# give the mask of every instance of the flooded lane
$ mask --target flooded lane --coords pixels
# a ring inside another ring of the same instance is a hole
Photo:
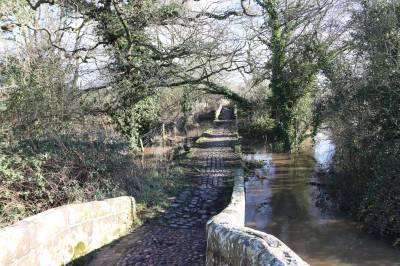
[[[320,182],[316,171],[327,166],[331,160],[334,149],[334,145],[326,138],[320,135],[314,150],[296,155],[291,155],[284,153],[267,153],[265,147],[254,145],[250,147],[252,152],[244,156],[248,160],[263,160],[266,164],[260,169],[256,169],[254,175],[250,176],[246,184],[246,225],[276,236],[284,242],[305,260],[312,265],[320,266],[324,265],[365,265],[369,266],[386,265],[400,265],[400,251],[384,241],[369,235],[358,228],[356,223],[338,214],[327,210],[324,206],[330,203],[321,200],[321,194],[316,184]]]

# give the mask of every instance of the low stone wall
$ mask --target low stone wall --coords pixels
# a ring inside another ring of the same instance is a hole
[[[215,265],[266,265],[281,266],[285,265],[298,266],[309,265],[281,241],[273,236],[244,226],[245,220],[245,197],[243,173],[242,169],[237,169],[235,173],[235,178],[233,191],[230,205],[219,214],[213,217],[207,224],[207,240],[206,263],[208,266]]]
[[[102,246],[127,233],[133,225],[136,211],[134,198],[126,196],[100,201],[95,201],[86,203],[72,204],[63,206],[45,211],[36,215],[29,217],[11,226],[6,227],[0,230],[0,265],[63,265]]]

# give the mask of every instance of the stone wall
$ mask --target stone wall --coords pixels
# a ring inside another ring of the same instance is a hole
[[[131,228],[136,217],[135,203],[134,198],[126,196],[100,201],[95,201],[86,203],[72,204],[63,206],[45,211],[36,215],[29,217],[11,226],[6,227],[0,230],[0,265],[62,265],[67,263],[98,248],[127,233]]]
[[[230,205],[219,214],[213,217],[207,224],[207,241],[206,262],[207,266],[216,265],[270,265],[277,266],[290,265],[292,266],[309,265],[281,241],[273,236],[244,226],[245,220],[245,197],[243,173],[242,169],[237,169],[235,173],[235,178],[233,191]]]

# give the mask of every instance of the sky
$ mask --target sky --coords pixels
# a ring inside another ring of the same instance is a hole
[[[250,32],[248,27],[249,23],[258,27],[263,23],[263,17],[252,18],[245,16],[243,17],[232,17],[223,21],[213,21],[216,30],[219,26],[224,27],[226,43],[243,42],[246,36]],[[230,10],[236,10],[241,11],[240,0],[201,0],[197,1],[191,0],[186,0],[185,4],[188,10],[194,14],[205,12],[220,14]],[[104,67],[104,62],[108,59],[103,51],[100,49],[94,53],[99,59],[97,65],[92,62],[80,64],[81,77],[78,82],[83,89],[99,82],[101,78],[106,76],[104,72],[95,70]],[[243,75],[237,71],[225,72],[218,76],[219,81],[232,88],[238,88],[245,87],[251,79],[251,74],[245,74]],[[13,41],[7,40],[0,33],[0,55],[7,53],[13,53],[17,47]],[[259,51],[254,50],[253,53],[261,53],[257,60],[261,65],[268,55],[267,55],[265,47],[259,47]],[[63,38],[66,47],[72,47],[74,36],[68,33]],[[253,3],[250,9],[255,12],[257,11],[253,0],[245,3]],[[89,36],[83,43],[93,43]],[[50,8],[50,13],[56,14],[58,10]],[[40,21],[44,24],[48,23],[43,19]],[[342,15],[341,21],[347,18]],[[85,29],[90,33],[91,29]],[[172,0],[164,0],[167,2]],[[75,24],[80,22],[76,21]]]
[[[196,13],[204,11],[212,13],[222,13],[228,10],[239,10],[241,9],[239,1],[218,0],[202,0],[198,1],[188,0],[186,2],[187,8]],[[101,58],[99,61],[100,66],[93,63],[87,63],[81,64],[80,68],[81,76],[78,82],[78,85],[83,88],[89,87],[100,80],[104,73],[100,71],[94,71],[97,67],[101,68],[105,66],[101,62],[108,60],[100,50],[95,55]],[[220,22],[216,21],[215,23],[224,23],[227,28],[225,30],[229,33],[226,37],[229,44],[229,38],[236,41],[239,39],[244,38],[246,32],[241,21],[236,18],[234,19],[230,19],[228,25],[226,21]],[[10,37],[10,34],[0,34],[0,58],[7,54],[9,55],[16,52],[18,46],[15,40],[4,38],[5,37]],[[241,87],[245,85],[245,81],[240,73],[235,71],[236,72],[226,72],[219,76],[219,78],[223,83],[227,83],[232,87]],[[64,47],[72,48],[74,41],[73,42],[74,36],[67,32],[63,37]],[[57,27],[57,21],[53,22],[43,17],[38,21],[47,28]],[[53,13],[56,18],[58,12],[57,8],[51,7],[46,10],[43,13],[51,17]],[[94,43],[88,38],[82,42],[85,43]],[[74,24],[80,23],[77,20]],[[15,36],[19,36],[16,33]]]
[[[196,1],[192,0],[188,0],[186,3],[188,9],[195,13],[207,12],[210,13],[221,14],[228,11],[241,11],[242,9],[240,2],[240,0],[202,0]],[[259,20],[261,18],[250,18],[245,16],[243,17],[232,17],[222,22],[217,21],[213,22],[217,24],[220,23],[229,28],[227,32],[226,40],[232,40],[236,41],[245,39],[248,32],[246,26],[250,21]],[[237,70],[232,72],[225,72],[219,76],[220,82],[224,83],[235,90],[243,89],[251,79],[251,75],[243,73],[239,73]],[[250,8],[254,8],[254,6]]]

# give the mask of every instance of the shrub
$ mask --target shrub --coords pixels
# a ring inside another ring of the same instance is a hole
[[[327,122],[331,129],[336,147],[336,153],[333,159],[333,191],[342,208],[348,210],[366,225],[370,229],[376,233],[387,236],[400,237],[400,183],[399,179],[400,167],[400,134],[399,130],[400,116],[398,105],[400,101],[400,76],[399,65],[400,38],[399,33],[400,5],[398,1],[377,2],[371,1],[364,1],[359,9],[353,16],[353,53],[362,61],[348,62],[343,58],[340,65],[334,74],[330,84],[332,96],[327,100]]]
[[[123,195],[133,195],[140,206],[147,207],[163,204],[171,193],[180,185],[178,177],[182,174],[174,166],[168,167],[164,164],[141,166],[130,151],[123,147],[127,147],[126,143],[109,143],[86,140],[67,136],[57,139],[33,139],[22,141],[11,147],[3,147],[0,152],[0,225],[7,225],[23,218],[51,208],[74,202],[78,202],[96,200]]]
[[[250,125],[251,134],[255,135],[256,136],[264,137],[272,134],[275,127],[275,120],[266,115],[262,115],[264,116],[257,117]]]

